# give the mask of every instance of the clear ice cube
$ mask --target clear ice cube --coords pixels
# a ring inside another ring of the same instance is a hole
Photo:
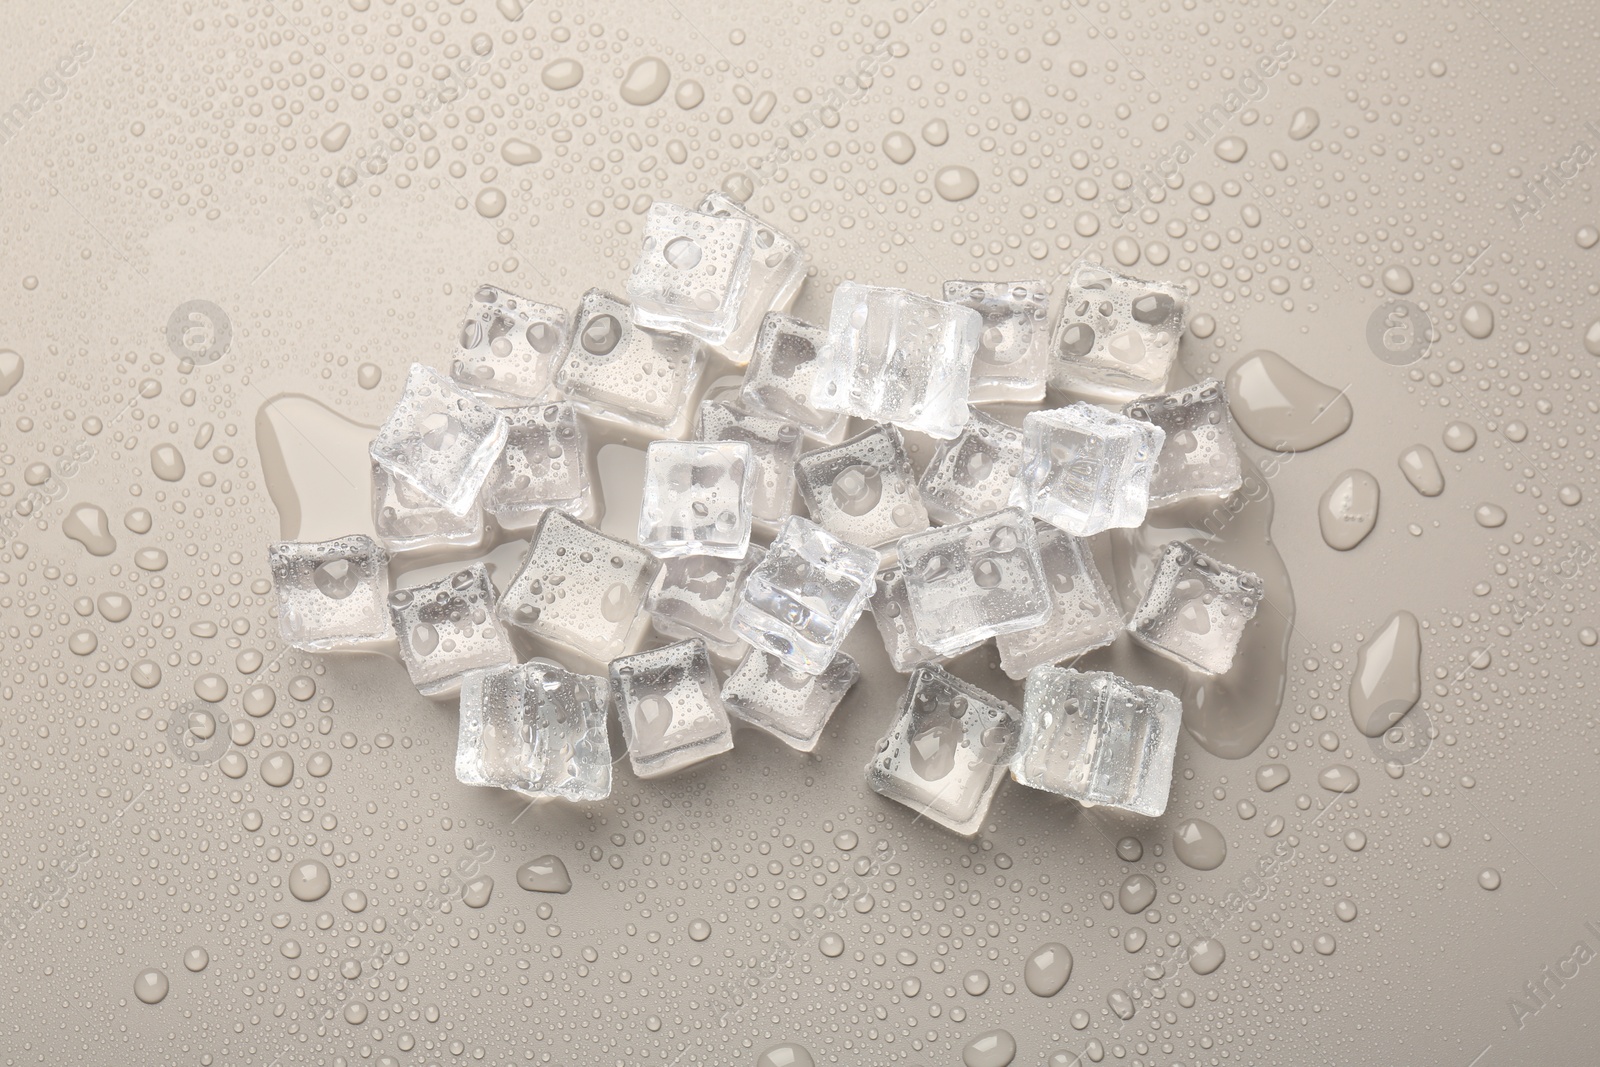
[[[642,246],[627,283],[635,323],[644,327],[688,334],[714,345],[724,344],[737,324],[744,288],[749,276],[755,228],[746,214],[714,215],[657,200],[646,213]]]
[[[453,514],[401,480],[393,478],[379,464],[373,463],[371,469],[374,529],[380,540],[390,552],[397,553],[435,547],[476,545],[484,538],[484,517],[481,507],[473,506],[463,515]]]
[[[1163,390],[1184,329],[1188,295],[1183,286],[1139,280],[1081,259],[1069,275],[1066,295],[1052,340],[1049,385],[1060,391],[1075,391],[1120,401]]]
[[[1038,626],[1050,616],[1050,595],[1035,538],[1033,521],[1020,509],[1010,508],[994,514],[906,537],[899,543],[899,563],[918,642],[945,657],[1000,634]]]
[[[842,540],[802,516],[789,517],[759,564],[747,575],[734,613],[733,628],[754,648],[773,653],[793,669],[817,675],[828,667],[862,610],[873,589],[879,553]]]
[[[733,748],[731,728],[705,644],[698,638],[612,660],[610,677],[633,771],[641,778],[653,778],[674,772]]]
[[[747,362],[764,316],[772,312],[785,312],[793,305],[806,276],[807,258],[798,244],[788,236],[747,211],[744,206],[721,192],[707,193],[698,206],[698,211],[715,216],[748,219],[753,228],[752,246],[746,278],[738,304],[736,322],[727,338],[718,345],[719,350],[738,365]]]
[[[1086,805],[1111,806],[1154,817],[1164,813],[1170,792],[1174,754],[1182,718],[1182,703],[1170,692],[1134,684],[1115,674],[1042,666],[1029,673],[1025,688],[1021,736],[1010,772],[1023,785],[1064,795]]]
[[[1023,431],[974,408],[960,435],[951,440],[938,442],[919,482],[919,489],[930,516],[941,522],[949,523],[993,513],[1006,507],[1023,458]]]
[[[1048,619],[1037,626],[1001,635],[996,640],[1001,667],[1010,678],[1021,680],[1036,666],[1051,665],[1113,642],[1123,629],[1123,620],[1118,603],[1103,578],[1086,543],[1047,523],[1035,522],[1036,539],[1050,595],[1051,609]]]
[[[401,657],[417,690],[426,695],[434,695],[455,687],[467,671],[512,666],[517,661],[508,634],[495,614],[496,594],[484,563],[476,563],[430,583],[397,589],[389,593],[388,606]]]
[[[279,630],[296,649],[319,650],[387,638],[393,635],[385,601],[388,583],[388,553],[370,538],[363,535],[351,535],[324,542],[275,542],[268,547],[269,563],[278,601]]]
[[[700,440],[744,442],[751,447],[755,464],[754,493],[752,504],[754,523],[770,533],[794,510],[795,480],[795,465],[804,443],[802,432],[794,423],[768,415],[747,413],[723,401],[707,400],[700,407],[695,436]]]
[[[674,639],[703,638],[712,653],[725,660],[738,660],[749,647],[733,628],[732,617],[745,579],[766,554],[759,545],[751,544],[742,558],[734,559],[701,555],[664,559],[645,598],[645,608],[650,614],[654,628],[664,636]]]
[[[611,791],[611,754],[607,723],[611,687],[607,679],[575,674],[551,663],[535,661],[516,667],[469,672],[461,682],[456,776],[462,783],[511,789],[537,799],[558,798],[576,802],[604,799]]]
[[[1160,507],[1198,496],[1226,497],[1242,487],[1242,473],[1224,386],[1217,379],[1206,379],[1181,389],[1132,401],[1122,409],[1128,417],[1162,427],[1166,436],[1150,481],[1150,507]]]
[[[877,547],[928,528],[929,518],[899,429],[881,424],[838,445],[805,453],[795,465],[800,491],[812,519],[837,536],[860,546]]]
[[[1144,521],[1151,477],[1166,434],[1157,426],[1080,402],[1063,408],[1029,413],[1024,419],[1024,455],[1010,502],[1078,537],[1087,536],[1110,528],[1135,527]]]
[[[942,656],[927,647],[919,640],[906,589],[905,577],[899,566],[884,568],[878,573],[874,591],[869,600],[869,606],[893,668],[900,673],[906,673],[919,664],[950,658],[982,643],[978,641],[947,656]]]
[[[943,440],[956,436],[966,422],[971,370],[982,330],[982,316],[970,308],[899,289],[872,286],[842,281],[834,293],[827,346],[813,381],[810,405],[815,408],[893,424]]]
[[[745,442],[709,441],[655,441],[648,446],[638,530],[638,543],[659,557],[705,555],[742,558],[750,542],[754,488],[757,480],[753,449]]]
[[[921,665],[913,671],[895,719],[865,770],[870,788],[961,835],[970,836],[980,829],[993,797],[1005,775],[1018,741],[1020,713],[1013,706],[933,665]]]
[[[370,457],[393,477],[404,482],[451,513],[461,517],[477,506],[479,493],[505,441],[508,432],[506,422],[499,413],[437,371],[414,363],[408,374],[401,398],[370,444]]]
[[[606,536],[562,511],[551,509],[544,513],[534,534],[528,556],[508,586],[498,608],[500,618],[545,641],[602,662],[628,651],[640,630],[640,606],[659,565],[652,555],[637,546]]]
[[[952,280],[944,283],[944,300],[974,309],[982,318],[982,330],[971,374],[968,403],[1039,401],[1044,398],[1049,370],[1049,290],[1044,282],[1035,280],[1007,282]]]
[[[694,337],[648,329],[635,323],[630,305],[599,289],[591,289],[582,296],[564,361],[556,375],[556,385],[584,414],[657,436],[682,437],[695,408],[690,403],[705,365],[705,350]]]
[[[826,670],[816,675],[795,670],[773,655],[752,648],[723,684],[721,696],[730,715],[768,732],[799,752],[813,752],[832,713],[859,677],[859,668],[850,657],[842,653],[835,656]]]
[[[502,410],[508,424],[508,439],[489,477],[483,502],[503,529],[520,530],[534,526],[546,509],[557,508],[585,521],[592,521],[596,510],[587,457],[587,436],[573,406],[565,402],[548,402]]]
[[[451,367],[451,376],[457,384],[493,402],[526,403],[544,396],[565,351],[567,339],[567,317],[563,308],[532,301],[487,283],[478,287],[459,331],[459,351]]]
[[[1173,541],[1164,546],[1146,593],[1126,626],[1136,640],[1150,649],[1207,675],[1220,675],[1230,670],[1244,629],[1256,613],[1265,591],[1259,576],[1218,561],[1185,542]]]
[[[843,438],[848,426],[848,417],[837,412],[819,410],[810,404],[811,391],[827,341],[826,330],[788,315],[772,312],[763,318],[740,392],[740,400],[755,410],[763,410],[795,423],[812,439],[824,443],[835,443]]]

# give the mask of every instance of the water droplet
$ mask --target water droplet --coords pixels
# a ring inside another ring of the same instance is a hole
[[[666,63],[658,57],[646,56],[635,61],[629,68],[621,84],[620,95],[624,101],[635,106],[647,106],[659,100],[667,90],[671,77],[670,71]]]
[[[1297,452],[1312,449],[1346,432],[1353,420],[1353,409],[1346,394],[1315,379],[1273,351],[1258,350],[1247,355],[1229,371],[1227,385],[1231,410],[1241,429],[1259,445],[1281,451]]]
[[[1190,969],[1198,975],[1208,975],[1217,970],[1225,960],[1226,953],[1222,943],[1212,938],[1205,938],[1194,942],[1189,946],[1188,962]]]
[[[1380,496],[1379,483],[1370,473],[1356,468],[1342,472],[1320,499],[1318,510],[1319,527],[1324,541],[1335,550],[1347,551],[1357,546],[1370,534],[1376,523]]]
[[[1029,991],[1038,997],[1047,998],[1055,996],[1065,985],[1069,979],[1073,968],[1073,958],[1069,949],[1061,943],[1049,942],[1040,945],[1030,954],[1024,965],[1024,984]]]
[[[308,859],[295,864],[290,873],[288,880],[288,888],[295,898],[303,902],[311,902],[321,899],[331,889],[331,877],[327,867],[320,860]]]
[[[997,1029],[980,1034],[969,1042],[962,1050],[962,1061],[965,1067],[1006,1067],[1014,1060],[1017,1050],[1015,1039],[1005,1030]]]
[[[581,82],[584,75],[584,69],[580,63],[570,58],[557,59],[546,65],[541,73],[541,80],[546,87],[556,91],[563,91],[573,88]]]
[[[1213,870],[1224,862],[1227,852],[1227,843],[1221,832],[1211,823],[1198,819],[1189,819],[1180,823],[1171,834],[1174,852],[1185,865],[1197,870]]]
[[[565,894],[572,888],[572,882],[565,864],[558,858],[552,855],[545,855],[529,861],[519,867],[516,874],[517,883],[521,889],[542,893]]]
[[[1470,336],[1476,339],[1486,339],[1493,331],[1495,322],[1493,310],[1484,301],[1472,301],[1463,308],[1461,315],[1462,328]]]
[[[92,556],[107,556],[116,550],[116,542],[110,532],[109,518],[102,508],[88,503],[80,503],[70,508],[62,524],[62,532],[69,538],[80,543]]]
[[[945,200],[955,202],[967,199],[978,191],[979,181],[974,171],[963,165],[951,165],[940,169],[935,176],[934,181],[935,190]]]
[[[169,991],[169,980],[163,972],[154,968],[148,968],[141,971],[136,975],[134,989],[137,999],[146,1004],[156,1004],[164,1000]]]

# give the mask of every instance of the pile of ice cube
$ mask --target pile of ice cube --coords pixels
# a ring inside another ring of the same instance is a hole
[[[870,787],[963,834],[976,832],[1003,777],[1080,800],[1155,815],[1165,810],[1182,707],[1176,697],[1111,674],[1058,666],[1123,634],[1199,673],[1225,673],[1263,594],[1261,581],[1182,541],[1165,545],[1142,601],[1127,621],[1096,565],[1090,536],[1143,523],[1148,508],[1237,491],[1241,478],[1222,383],[1212,380],[1164,393],[1186,317],[1183,288],[1129,278],[1087,260],[1076,265],[1052,331],[1045,283],[948,281],[940,298],[848,281],[838,285],[825,328],[788,315],[808,268],[800,245],[719,193],[694,208],[652,205],[624,299],[593,288],[574,315],[487,285],[476,292],[447,373],[414,364],[397,405],[370,445],[376,535],[270,547],[282,632],[297,647],[320,650],[390,638],[421,693],[460,693],[459,779],[578,802],[609,795],[612,760],[606,717],[614,705],[632,769],[641,779],[673,772],[733,748],[730,716],[809,753],[860,672],[839,647],[869,604],[894,669],[911,675],[897,714],[866,768]],[[610,423],[649,440],[635,544],[600,533],[588,426]],[[425,549],[481,553],[489,519],[502,535],[532,530],[525,560],[499,591],[482,561],[423,585],[389,588],[389,555]],[[941,663],[992,640],[1006,675],[1026,681],[1021,709],[949,673]],[[742,384],[695,405],[710,360],[742,368]],[[923,434],[936,444],[919,476],[905,434]],[[1046,391],[1094,398],[1044,409]]]

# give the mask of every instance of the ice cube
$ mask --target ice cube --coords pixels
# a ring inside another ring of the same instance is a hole
[[[874,592],[868,601],[893,669],[905,674],[919,664],[950,657],[941,656],[920,642],[908,600],[904,575],[899,566],[882,569],[878,574]],[[957,655],[969,649],[964,647],[951,655]],[[970,648],[983,642],[977,640]]]
[[[1048,523],[1035,522],[1035,534],[1050,594],[1051,608],[1049,617],[1040,625],[999,636],[996,640],[1002,668],[1010,678],[1021,680],[1036,666],[1051,665],[1111,643],[1124,629],[1119,605],[1102,577],[1087,544]]]
[[[1035,539],[1033,522],[1021,509],[1009,508],[994,514],[906,537],[899,543],[899,560],[917,640],[938,655],[947,657],[997,635],[1038,626],[1050,616],[1050,595]]]
[[[1229,496],[1243,485],[1240,461],[1233,434],[1226,393],[1221,381],[1208,379],[1165,394],[1144,397],[1127,404],[1123,410],[1128,417],[1162,427],[1166,436],[1150,481],[1150,507],[1160,507],[1198,496]]]
[[[817,410],[810,403],[811,390],[827,340],[826,330],[788,315],[774,312],[766,315],[761,324],[740,392],[740,399],[754,410],[763,410],[798,424],[809,437],[823,443],[835,443],[843,438],[848,428],[848,417],[837,412]]]
[[[750,446],[755,461],[754,494],[752,502],[754,524],[770,532],[794,510],[795,465],[804,442],[801,430],[793,423],[769,415],[748,413],[722,401],[709,400],[701,404],[695,437],[708,441],[742,441]]]
[[[944,440],[956,436],[966,422],[971,370],[982,330],[982,317],[970,308],[898,289],[841,281],[834,294],[826,349],[813,381],[810,405],[816,408],[894,424]]]
[[[370,444],[371,459],[392,475],[453,514],[461,517],[477,506],[478,495],[505,441],[508,432],[506,422],[500,414],[438,372],[418,364],[411,365],[401,398]]]
[[[659,557],[699,555],[741,558],[750,544],[753,493],[757,477],[752,448],[745,442],[703,441],[655,441],[648,446],[637,542]]]
[[[402,480],[393,478],[379,464],[373,463],[371,470],[374,528],[380,540],[390,552],[397,553],[434,547],[477,545],[484,537],[484,521],[482,508],[473,505],[464,515],[455,515],[425,496]]]
[[[1225,674],[1231,667],[1245,626],[1253,619],[1264,594],[1264,584],[1257,575],[1220,562],[1183,541],[1170,541],[1164,546],[1144,596],[1127,625],[1134,638],[1148,648],[1207,675]]]
[[[694,639],[613,660],[610,665],[610,677],[633,771],[641,778],[653,778],[673,772],[733,748],[731,728],[704,641]]]
[[[921,665],[913,671],[895,719],[865,771],[871,789],[956,832],[969,837],[980,829],[993,797],[1003,779],[1017,744],[1020,714],[1013,706],[933,665]]]
[[[859,677],[859,667],[843,652],[835,656],[827,669],[817,676],[795,670],[773,655],[752,648],[722,686],[722,698],[729,714],[769,733],[800,752],[813,752],[832,713]]]
[[[876,547],[928,528],[929,520],[900,431],[893,426],[879,425],[838,445],[804,454],[795,466],[800,490],[812,519],[837,536],[860,546]]]
[[[606,679],[575,674],[551,663],[535,661],[516,667],[470,672],[462,678],[456,772],[461,783],[511,789],[537,799],[558,798],[576,802],[604,799],[611,792],[611,754],[607,723],[611,687]]]
[[[544,396],[565,351],[567,339],[567,317],[563,308],[532,301],[492,285],[479,285],[459,332],[459,352],[451,367],[451,376],[457,384],[493,402],[526,403]]]
[[[993,513],[1007,506],[1012,487],[1022,463],[1024,432],[974,408],[967,424],[956,438],[938,443],[919,483],[919,488],[929,514],[940,522],[949,523]]]
[[[508,587],[498,609],[500,618],[544,640],[602,662],[628,651],[638,633],[642,599],[656,573],[658,562],[645,550],[602,534],[564,512],[551,509],[544,513],[534,534],[528,556]]]
[[[1179,698],[1168,692],[1131,683],[1116,674],[1042,666],[1029,673],[1025,689],[1021,737],[1010,773],[1021,784],[1067,796],[1086,805],[1107,805],[1154,817],[1164,813],[1170,792],[1174,754],[1183,715]]]
[[[1008,282],[954,280],[945,282],[943,292],[944,300],[971,308],[982,316],[982,330],[971,374],[968,403],[1039,401],[1044,398],[1049,370],[1049,290],[1044,282],[1035,280]]]
[[[738,660],[748,647],[732,626],[732,618],[744,580],[765,555],[765,550],[752,543],[742,558],[734,559],[701,555],[664,559],[645,598],[645,608],[650,614],[655,629],[664,636],[675,639],[703,638],[714,655],[726,660]]]
[[[720,351],[739,365],[747,362],[764,316],[771,312],[785,312],[792,306],[806,276],[807,260],[803,251],[794,240],[750,213],[739,203],[721,192],[707,193],[698,206],[698,211],[715,216],[748,219],[753,228],[752,248],[745,282],[738,303],[736,322],[728,337],[718,345]]]
[[[1052,341],[1049,385],[1059,391],[1071,390],[1120,401],[1163,390],[1184,329],[1188,295],[1183,286],[1139,280],[1081,259],[1069,275],[1066,295]]]
[[[747,214],[717,216],[657,200],[646,212],[641,252],[635,262],[627,284],[634,320],[639,326],[688,334],[714,345],[724,344],[737,324],[742,296],[749,274],[755,228]]]
[[[1087,536],[1111,528],[1140,526],[1147,510],[1150,480],[1166,434],[1157,426],[1080,402],[1064,408],[1030,413],[1024,418],[1024,456],[1010,502],[1078,537]]]
[[[845,542],[804,517],[791,515],[761,561],[746,578],[733,618],[734,630],[755,648],[773,653],[793,669],[817,675],[828,667],[845,637],[856,622],[871,593],[879,557],[876,551]]]
[[[393,637],[385,601],[388,589],[388,555],[381,546],[365,535],[352,535],[323,542],[275,542],[268,547],[269,563],[278,600],[279,630],[296,649],[319,650]]]
[[[596,512],[587,456],[587,436],[573,406],[565,402],[548,402],[503,410],[509,428],[507,441],[487,482],[484,504],[504,530],[521,530],[535,525],[545,510],[555,507],[585,521],[592,521]]]
[[[682,437],[694,411],[691,401],[704,367],[705,351],[696,339],[680,334],[651,330],[635,324],[630,306],[616,297],[593,288],[582,296],[565,358],[556,376],[556,385],[584,414],[657,436]]]
[[[455,687],[467,671],[512,666],[517,661],[508,635],[495,614],[496,596],[485,563],[476,563],[430,583],[397,589],[389,594],[388,606],[402,659],[416,688],[425,695],[434,695]]]

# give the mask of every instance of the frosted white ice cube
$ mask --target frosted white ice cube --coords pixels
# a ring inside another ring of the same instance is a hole
[[[632,766],[639,778],[651,778],[669,774],[733,748],[731,728],[720,694],[718,682],[703,641],[694,639],[612,660],[609,674]]]
[[[903,290],[843,281],[835,290],[826,349],[812,385],[811,407],[896,425],[944,440],[956,436],[966,422],[971,371],[982,328],[982,317],[973,309]]]
[[[511,789],[537,799],[554,798],[580,802],[604,799],[611,791],[611,753],[607,725],[611,688],[607,679],[575,674],[549,663],[535,661],[516,667],[469,672],[461,683],[456,775],[462,783]]]
[[[723,684],[722,695],[728,713],[777,737],[792,748],[806,753],[814,750],[831,715],[860,675],[858,666],[849,656],[839,653],[821,674],[810,674],[792,669],[775,656],[753,648]]]
[[[875,791],[964,836],[978,832],[1015,752],[1021,714],[1009,704],[933,665],[922,665],[913,670],[897,715],[866,768],[867,783]]]
[[[487,283],[476,288],[471,304],[459,330],[457,355],[451,366],[451,376],[456,383],[493,402],[525,403],[542,397],[552,382],[556,368],[564,354],[567,340],[567,317],[563,308],[530,300]]]
[[[1184,329],[1188,296],[1183,286],[1141,280],[1081,259],[1069,275],[1065,298],[1052,340],[1050,387],[1120,401],[1163,390]]]
[[[972,308],[982,316],[982,330],[971,373],[969,404],[1039,401],[1044,398],[1049,367],[1049,288],[1040,280],[1010,282],[954,280],[945,282],[942,295],[946,301]]]
[[[1154,817],[1164,813],[1170,792],[1174,754],[1182,719],[1182,703],[1170,692],[1137,685],[1109,672],[1085,672],[1048,666],[1035,668],[1027,677],[1021,737],[1010,771],[1021,784],[1067,796],[1084,804],[1111,806]]]
[[[295,647],[308,650],[321,650],[386,638],[393,635],[385,602],[388,591],[388,556],[385,550],[365,535],[352,535],[323,542],[276,542],[269,546],[269,563],[278,600],[279,627],[283,637]]]
[[[477,506],[478,495],[505,441],[508,425],[499,413],[437,371],[414,363],[409,370],[402,396],[369,445],[370,457],[393,477],[402,481],[458,517]]]
[[[899,561],[918,642],[944,657],[998,635],[1042,624],[1050,614],[1050,596],[1035,538],[1033,522],[1021,509],[1010,508],[990,515],[904,537],[899,544]]]
[[[1126,626],[1136,640],[1154,651],[1207,675],[1225,674],[1230,668],[1246,625],[1253,619],[1265,592],[1259,576],[1221,562],[1182,541],[1166,543],[1144,596]]]
[[[1160,427],[1081,402],[1063,408],[1029,413],[1024,420],[1024,453],[1010,502],[1080,538],[1108,529],[1141,525],[1147,511],[1150,480],[1166,434]]]

